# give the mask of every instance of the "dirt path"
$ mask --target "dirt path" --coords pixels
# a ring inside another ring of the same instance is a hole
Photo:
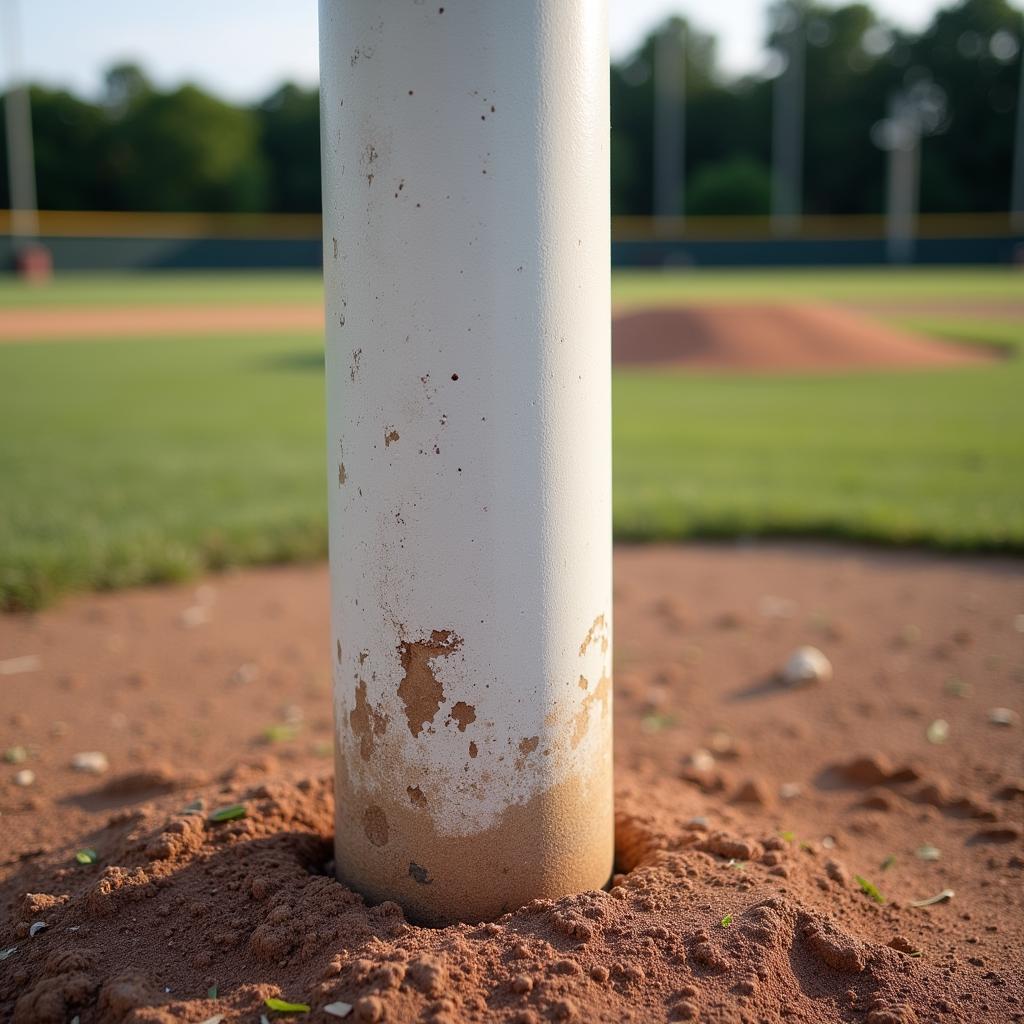
[[[322,330],[323,312],[319,304],[273,304],[238,306],[180,306],[176,305],[132,307],[73,307],[0,310],[0,342],[20,342],[36,340],[82,340],[174,336],[193,333],[198,334],[273,332],[296,330]]]
[[[864,314],[837,306],[762,303],[729,305],[713,304],[617,313],[613,321],[613,363],[624,366],[669,366],[701,370],[753,372],[823,372],[865,369],[924,369],[982,364],[998,358],[991,349],[943,343],[879,323]],[[0,341],[127,339],[298,331],[322,330],[322,310],[312,305],[274,306],[75,308],[0,311]]]
[[[100,1022],[257,1021],[271,995],[311,1004],[310,1022],[332,1020],[320,1007],[346,1002],[355,1021],[560,1021],[851,1022],[875,1024],[1024,1020],[1024,844],[1020,714],[1024,709],[1024,563],[776,543],[762,546],[620,547],[616,553],[616,739],[619,872],[614,889],[526,907],[488,926],[418,929],[391,903],[372,908],[327,876],[332,825],[327,575],[323,567],[236,572],[195,585],[76,597],[40,615],[0,617],[0,806],[0,1020]],[[819,646],[834,664],[835,680],[794,691],[773,678],[790,652],[804,642]],[[104,754],[108,769],[93,775],[70,767],[76,753]],[[247,817],[222,824],[204,820],[211,810],[240,800]],[[948,889],[956,895],[923,909],[910,905]],[[885,904],[863,893],[856,876],[877,887]],[[82,850],[95,850],[96,864],[74,862]]]

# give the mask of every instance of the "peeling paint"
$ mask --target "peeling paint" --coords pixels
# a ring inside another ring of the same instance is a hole
[[[414,641],[404,641],[399,644],[400,659],[405,674],[398,688],[398,695],[404,703],[410,732],[417,738],[425,725],[432,723],[444,700],[443,686],[436,677],[430,663],[435,658],[449,656],[461,647],[463,639],[449,630],[434,630],[428,640]]]
[[[365,681],[360,678],[356,691],[356,707],[350,712],[349,719],[352,732],[360,739],[360,754],[364,760],[369,760],[373,753],[376,738],[385,734],[389,718],[371,705],[367,699],[367,689]]]
[[[427,799],[419,786],[411,786],[407,788],[407,795],[414,806],[421,808],[426,808],[427,804]]]
[[[338,482],[339,486],[344,484],[347,478],[347,474],[345,468],[344,463],[339,462],[338,471]]]
[[[393,427],[385,428],[384,441],[385,447],[389,447],[392,443],[397,442],[400,438],[398,431]]]
[[[584,656],[591,645],[596,642],[600,643],[602,653],[606,653],[608,649],[608,643],[606,619],[604,614],[600,614],[595,619],[579,648],[579,656]]]
[[[386,814],[379,806],[371,805],[364,812],[362,821],[365,836],[375,847],[382,847],[387,845],[389,837],[389,828]]]
[[[413,880],[419,884],[427,885],[431,884],[432,880],[427,869],[411,861],[409,864],[409,875]]]
[[[608,716],[609,708],[609,700],[611,692],[611,679],[606,673],[601,676],[594,690],[584,697],[579,710],[574,717],[573,722],[574,728],[570,746],[575,749],[584,737],[589,727],[591,707],[598,701],[602,704],[602,717]]]
[[[475,707],[463,701],[459,701],[453,706],[448,721],[456,720],[459,732],[465,732],[466,728],[476,720],[476,714]]]

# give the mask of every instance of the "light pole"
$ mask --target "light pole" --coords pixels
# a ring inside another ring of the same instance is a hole
[[[685,64],[686,28],[672,20],[656,35],[654,47],[654,212],[657,217],[673,217],[680,227],[684,213],[685,181]]]
[[[606,12],[601,0],[464,0],[382,4],[377,0],[320,0],[321,96],[327,356],[329,514],[336,728],[336,860],[339,876],[373,899],[393,899],[422,921],[480,920],[530,901],[603,886],[612,867],[611,692],[609,126]]]
[[[785,41],[785,68],[774,80],[772,123],[772,167],[771,223],[773,232],[778,235],[790,235],[798,233],[802,212],[804,144],[805,70],[806,35],[803,9],[795,3],[782,7],[783,19],[780,29]]]
[[[1011,193],[1011,225],[1015,231],[1024,231],[1024,39],[1018,39],[1018,57],[1020,69],[1016,115]]]
[[[37,262],[38,254],[46,254],[36,244],[38,233],[38,220],[30,98],[28,84],[20,79],[20,20],[17,0],[6,0],[5,55],[10,78],[4,99],[5,136],[7,153],[9,200],[11,215],[11,235],[18,261]]]

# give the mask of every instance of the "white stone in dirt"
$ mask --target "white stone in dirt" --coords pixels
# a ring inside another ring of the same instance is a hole
[[[34,784],[36,777],[35,772],[30,769],[22,769],[17,772],[14,777],[14,784],[21,787],[28,787]]]
[[[41,666],[41,662],[39,657],[35,655],[25,655],[23,656],[0,660],[0,675],[12,675],[37,671]]]
[[[351,1013],[352,1005],[341,1001],[337,1001],[324,1006],[323,1011],[332,1016],[340,1018],[345,1018]]]
[[[994,707],[989,712],[989,721],[993,724],[1003,726],[1015,726],[1019,721],[1019,715],[1011,709],[1003,707]]]
[[[781,675],[782,680],[786,685],[795,687],[811,685],[831,680],[833,673],[831,662],[818,648],[809,645],[798,648],[785,663]]]
[[[29,933],[29,937],[33,938],[40,932],[44,930],[48,927],[45,921],[36,921],[30,926]]]
[[[108,770],[109,766],[108,758],[104,753],[97,751],[87,751],[75,754],[71,761],[71,767],[76,771],[93,774],[102,774]]]

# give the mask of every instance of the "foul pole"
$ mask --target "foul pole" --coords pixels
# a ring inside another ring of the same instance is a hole
[[[329,507],[336,729],[336,862],[339,876],[374,900],[395,899],[416,919],[436,923],[492,917],[528,901],[603,886],[612,867],[611,692],[609,125],[606,14],[604,0],[448,0],[386,4],[373,0],[320,0],[324,253],[326,303]]]

